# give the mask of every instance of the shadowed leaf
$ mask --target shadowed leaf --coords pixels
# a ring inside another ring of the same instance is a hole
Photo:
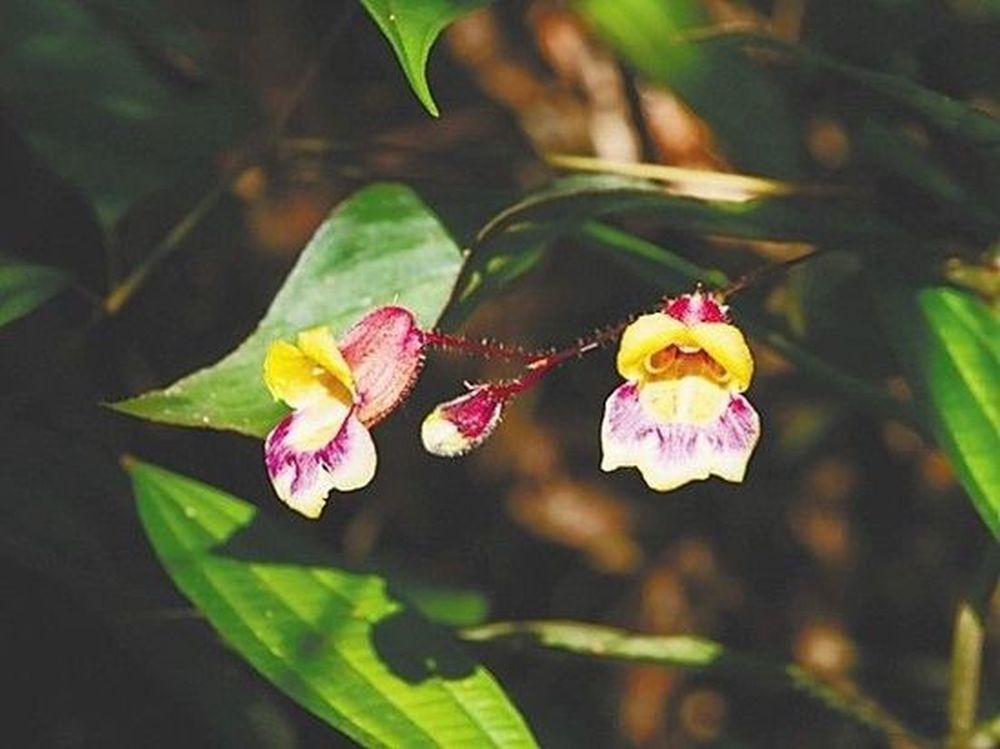
[[[280,523],[271,523],[247,503],[204,484],[150,465],[132,461],[128,464],[144,528],[166,570],[224,639],[268,680],[313,713],[365,747],[436,746],[531,747],[535,745],[527,726],[487,670],[467,657],[446,631],[430,623],[391,593],[385,580],[375,575],[349,572],[317,562],[307,564],[282,561],[298,555],[322,560],[324,552]],[[253,523],[256,531],[231,550],[233,539]]]
[[[69,275],[59,270],[49,267],[6,260],[0,256],[0,327],[28,314],[71,284]]]
[[[166,64],[171,55],[194,66],[190,40],[159,3],[147,1],[93,4],[61,0],[39,0],[8,4],[0,28],[0,88],[9,97],[32,145],[44,156],[50,167],[89,197],[105,227],[111,227],[136,199],[201,169],[214,153],[246,128],[252,116],[246,103],[201,81],[182,80],[179,67]]]

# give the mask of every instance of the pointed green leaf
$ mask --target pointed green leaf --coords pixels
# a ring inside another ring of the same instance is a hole
[[[131,462],[128,468],[132,478],[141,520],[158,556],[177,586],[204,614],[223,639],[267,679],[311,712],[366,747],[532,747],[536,745],[526,725],[487,670],[469,658],[448,634],[398,599],[380,576],[345,571],[329,564],[324,551],[286,526],[258,515],[253,506],[214,488],[148,464]]]
[[[949,457],[961,482],[987,527],[1000,541],[1000,389],[1000,320],[995,312],[971,295],[946,287],[894,289],[882,295],[891,340],[914,388],[919,406],[924,410],[937,442]]]
[[[12,261],[0,257],[0,326],[5,325],[29,313],[70,285],[71,277],[62,271],[49,267]]]
[[[414,93],[429,112],[435,117],[440,114],[432,95],[426,77],[426,65],[431,48],[441,31],[454,20],[489,2],[489,0],[360,0],[390,43]]]
[[[266,349],[273,340],[292,337],[297,331],[320,324],[329,325],[338,335],[373,307],[394,302],[411,310],[421,324],[432,325],[446,305],[462,262],[459,249],[436,218],[409,188],[396,184],[377,184],[363,189],[339,206],[313,236],[255,332],[223,360],[184,378],[169,387],[114,404],[113,408],[133,415],[170,424],[232,430],[262,438],[286,412],[285,407],[275,402],[262,381],[261,368]]]

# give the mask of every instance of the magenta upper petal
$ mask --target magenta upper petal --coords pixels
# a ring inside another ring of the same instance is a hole
[[[369,433],[352,412],[328,441],[313,449],[302,446],[302,433],[311,434],[318,433],[314,427],[322,424],[322,417],[306,410],[297,410],[283,419],[268,436],[265,442],[265,464],[270,479],[279,497],[292,508],[311,518],[318,517],[331,490],[348,491],[366,486],[374,475],[376,460],[374,444]]]
[[[659,422],[644,409],[638,397],[638,386],[627,382],[614,391],[607,401],[602,429],[603,469],[608,471],[621,467],[638,467],[649,487],[659,491],[671,490],[691,481],[705,479],[712,474],[733,482],[742,481],[748,461],[760,434],[759,416],[743,395],[734,394],[717,419],[703,424]]]
[[[718,301],[715,297],[708,293],[698,291],[670,299],[665,302],[663,312],[688,325],[706,322],[713,323],[729,323],[728,309]]]
[[[368,314],[347,331],[338,346],[351,369],[358,398],[358,419],[367,426],[375,424],[385,416],[406,396],[416,380],[423,363],[423,333],[417,326],[413,315],[406,309],[396,306],[380,307]]]

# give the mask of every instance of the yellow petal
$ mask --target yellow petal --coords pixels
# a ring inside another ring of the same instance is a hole
[[[628,326],[623,333],[617,358],[617,367],[619,372],[626,380],[641,381],[647,377],[646,361],[650,356],[670,345],[686,342],[686,326],[678,320],[663,313],[652,313],[641,316]]]
[[[299,333],[297,338],[298,348],[308,357],[325,370],[346,388],[353,396],[355,391],[353,379],[350,368],[339,349],[329,328],[325,326],[319,326]]]
[[[657,353],[672,345],[682,349],[702,349],[724,369],[731,379],[731,390],[741,392],[747,389],[752,378],[754,366],[752,357],[743,334],[735,326],[725,323],[696,323],[689,326],[665,313],[651,313],[640,317],[625,329],[623,334],[617,358],[617,370],[627,380],[643,383],[656,373],[657,368],[651,360]]]
[[[327,396],[326,389],[315,371],[318,366],[295,346],[284,341],[275,341],[268,349],[264,363],[264,381],[275,399],[283,401],[294,408],[299,408]]]
[[[732,390],[739,392],[746,390],[753,376],[754,366],[753,358],[743,335],[739,329],[726,323],[698,323],[687,329],[691,343],[705,351],[716,362],[723,367],[732,379]]]

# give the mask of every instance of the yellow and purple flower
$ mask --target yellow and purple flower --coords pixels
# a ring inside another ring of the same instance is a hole
[[[265,464],[270,479],[280,499],[306,517],[318,518],[331,490],[348,491],[365,487],[373,478],[378,458],[369,428],[386,416],[408,394],[423,364],[424,335],[408,310],[390,305],[372,311],[353,326],[338,343],[325,325],[300,332],[294,344],[280,340],[271,345],[264,360],[264,380],[273,396],[294,409],[268,435],[265,442]]]
[[[663,311],[640,316],[623,331],[616,366],[626,381],[607,399],[601,435],[603,458],[601,468],[607,472],[622,467],[637,467],[651,489],[668,492],[689,482],[715,475],[732,482],[742,482],[751,453],[760,435],[759,416],[742,394],[749,386],[753,373],[753,359],[742,333],[730,323],[726,308],[710,295],[696,292],[665,301]]]

